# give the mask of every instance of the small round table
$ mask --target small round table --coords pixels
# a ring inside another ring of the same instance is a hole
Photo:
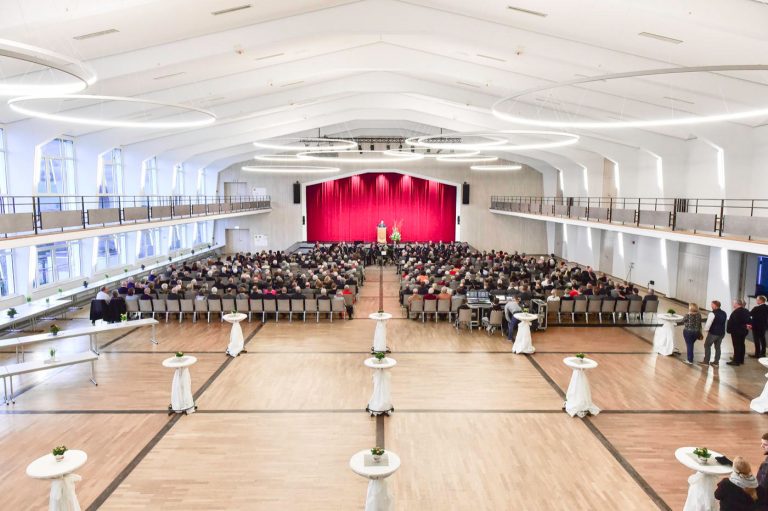
[[[531,323],[539,318],[537,315],[528,313],[514,313],[514,318],[520,321],[513,346],[513,352],[518,354],[523,353],[530,354],[535,352],[535,348],[532,343],[531,330]]]
[[[662,324],[661,328],[657,328],[655,331],[653,343],[654,351],[661,355],[668,356],[673,354],[674,350],[674,329],[677,324],[684,319],[683,316],[675,314],[658,314],[657,317],[661,322]]]
[[[369,479],[365,507],[365,511],[391,511],[393,508],[393,499],[386,482],[386,478],[390,476],[400,468],[400,458],[394,453],[390,451],[386,451],[387,461],[386,465],[382,463],[381,465],[373,464],[366,466],[366,457],[370,455],[370,450],[362,450],[353,455],[350,460],[349,465],[352,471],[356,474]]]
[[[232,357],[239,356],[240,353],[245,352],[244,347],[244,337],[239,323],[247,318],[247,315],[242,313],[231,313],[223,316],[224,320],[232,324],[232,329],[230,335],[230,341],[226,351],[226,354]]]
[[[37,479],[52,479],[49,507],[49,511],[77,511],[81,510],[75,491],[75,483],[81,480],[80,476],[72,473],[86,463],[87,455],[84,451],[76,450],[67,450],[64,455],[64,459],[57,462],[52,454],[45,455],[31,462],[26,469],[27,476]]]
[[[572,377],[569,384],[566,395],[566,400],[564,404],[564,410],[572,417],[576,416],[583,417],[587,415],[598,415],[601,409],[593,404],[588,379],[585,370],[597,368],[598,364],[596,361],[588,358],[580,359],[577,357],[567,357],[562,360],[567,366],[573,368]]]
[[[374,336],[373,346],[370,352],[382,352],[389,353],[390,351],[387,346],[386,337],[387,328],[386,327],[386,322],[392,318],[392,314],[381,312],[369,314],[370,319],[377,320]]]
[[[364,361],[364,366],[374,369],[373,378],[373,390],[368,404],[366,410],[372,416],[382,415],[383,414],[390,415],[394,409],[391,400],[391,374],[386,370],[394,367],[397,363],[395,359],[385,357],[380,364],[376,358],[372,357]]]
[[[174,413],[181,413],[190,414],[197,410],[191,388],[191,378],[188,368],[197,362],[197,358],[189,355],[185,355],[182,357],[171,357],[166,359],[161,363],[165,367],[175,369],[172,385],[171,394],[171,403],[168,408],[169,414]]]
[[[714,458],[722,454],[709,450],[712,456],[706,464],[700,464],[693,454],[694,447],[680,447],[675,452],[675,457],[682,464],[696,473],[688,478],[689,486],[688,494],[683,511],[714,511],[720,508],[714,498],[714,492],[719,478],[732,473],[732,467],[718,464]]]
[[[768,412],[768,384],[767,382],[760,396],[752,400],[750,404],[750,408],[755,411],[759,413],[764,413]],[[768,368],[768,358],[765,357],[758,359],[758,362],[765,367]],[[765,375],[768,377],[768,374]]]

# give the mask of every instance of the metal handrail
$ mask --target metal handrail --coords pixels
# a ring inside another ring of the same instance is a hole
[[[0,215],[13,214],[28,215],[29,229],[3,232],[0,236],[7,238],[33,233],[37,234],[98,227],[109,225],[138,224],[160,220],[169,220],[256,210],[271,209],[271,196],[212,196],[196,195],[192,196],[160,195],[94,195],[84,196],[48,195],[33,195],[31,196],[0,196]],[[59,212],[80,213],[79,225],[68,225],[64,228],[46,228],[43,219],[45,214]],[[109,220],[105,222],[93,221],[99,211],[108,214]],[[140,210],[146,209],[146,215]]]

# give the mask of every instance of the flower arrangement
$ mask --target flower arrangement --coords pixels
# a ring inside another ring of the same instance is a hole
[[[55,360],[56,350],[55,348],[50,348],[49,351],[49,355],[51,360]]]
[[[377,446],[378,447],[375,447],[371,448],[371,453],[373,457],[373,460],[376,462],[380,461],[381,457],[385,452],[386,451],[382,448]]]
[[[120,321],[122,322],[126,322],[128,320],[128,316],[127,313],[124,313],[120,314]]]
[[[56,461],[61,461],[64,457],[65,452],[68,450],[66,446],[62,445],[61,446],[57,446],[52,449],[52,455],[55,457]]]
[[[528,312],[529,314],[529,309],[527,307],[523,307],[522,310],[522,312],[527,314]]]
[[[698,447],[693,450],[693,453],[698,459],[701,464],[706,464],[712,455],[706,447]]]
[[[48,297],[46,297],[45,300],[46,305],[48,305],[50,302],[50,298]]]
[[[125,273],[128,273],[129,271],[128,267],[127,269],[126,267],[124,270]]]
[[[31,296],[26,296],[26,302],[29,303],[33,300],[32,299]]]
[[[383,363],[383,361],[386,357],[386,354],[387,353],[378,351],[373,353],[373,357],[376,358],[377,362],[379,363]]]
[[[179,358],[183,357],[184,355],[184,353],[180,351],[177,351],[175,354],[176,357]]]
[[[63,290],[62,288],[58,288],[58,293],[61,294],[62,294]]]
[[[7,312],[7,314],[10,318],[14,318],[17,313],[16,309],[14,308],[10,308]]]
[[[109,279],[109,274],[104,274],[104,278],[107,279]]]
[[[585,354],[580,352],[575,354],[575,357],[581,361],[583,361],[584,360],[586,356]]]
[[[673,309],[671,308],[667,310],[667,313],[671,315],[677,314],[675,313],[677,312]]]
[[[60,329],[56,324],[52,324],[49,329],[51,334],[54,336],[56,336],[60,330]]]

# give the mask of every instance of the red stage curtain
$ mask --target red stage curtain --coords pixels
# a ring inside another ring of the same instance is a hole
[[[307,231],[308,241],[332,242],[343,241],[376,241],[376,227],[381,219],[387,224],[388,237],[394,222],[401,222],[402,241],[417,242],[434,241],[452,242],[455,238],[456,200],[456,187],[397,173],[366,173],[306,187],[307,207]]]

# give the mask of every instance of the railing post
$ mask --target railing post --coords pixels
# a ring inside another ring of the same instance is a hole
[[[84,196],[81,196],[81,215],[83,228],[85,231],[86,227],[86,212],[84,200]]]
[[[608,212],[607,219],[608,223],[612,223],[612,219],[613,201],[613,197],[609,197]]]
[[[38,232],[38,224],[40,216],[40,198],[40,196],[33,197],[32,205],[33,207],[33,221],[34,231],[36,235]]]
[[[720,207],[720,223],[718,231],[718,236],[722,237],[723,233],[724,217],[724,198],[719,201],[721,202]],[[751,235],[750,238],[751,240]]]
[[[636,226],[640,227],[640,220],[641,202],[641,198],[638,198],[638,203],[636,213]]]

